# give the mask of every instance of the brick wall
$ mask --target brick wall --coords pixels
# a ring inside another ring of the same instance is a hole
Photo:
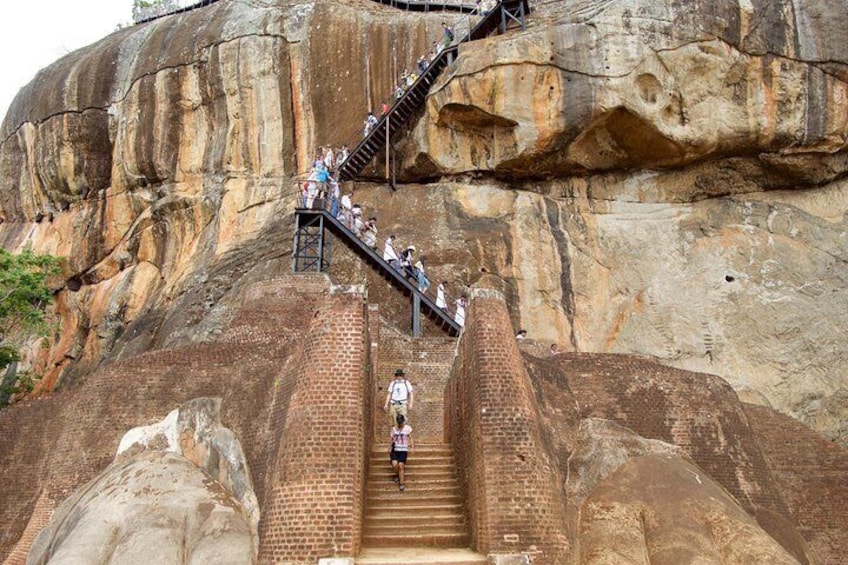
[[[376,377],[373,390],[374,412],[373,431],[378,442],[387,444],[390,423],[383,409],[388,386],[394,378],[396,368],[404,369],[413,388],[414,404],[409,414],[416,441],[439,442],[447,441],[444,430],[444,394],[456,351],[457,339],[448,337],[422,337],[414,338],[398,330],[383,319],[380,329],[380,341],[376,367]]]
[[[112,364],[86,377],[74,390],[58,392],[42,399],[23,402],[0,412],[0,469],[4,469],[0,492],[0,560],[7,558],[21,538],[40,496],[55,504],[102,471],[111,462],[121,436],[131,427],[157,422],[183,402],[203,395],[223,398],[221,421],[233,430],[242,442],[263,516],[260,525],[260,551],[265,551],[266,540],[276,543],[292,537],[292,530],[269,531],[267,510],[273,500],[273,508],[286,510],[274,497],[279,488],[289,486],[308,470],[318,480],[301,482],[312,498],[305,501],[326,520],[293,554],[313,564],[315,555],[332,554],[336,547],[355,552],[362,509],[358,507],[364,476],[365,447],[363,428],[369,416],[370,404],[363,401],[370,380],[360,378],[367,365],[364,302],[362,294],[331,293],[329,281],[324,275],[299,275],[259,284],[246,291],[242,305],[229,329],[215,343],[201,343],[178,349],[155,351]],[[334,418],[331,423],[318,422],[311,440],[303,444],[285,443],[287,429],[293,433],[317,414]],[[332,411],[312,394],[316,376],[341,385]],[[336,365],[314,365],[314,359],[333,359]],[[352,351],[339,362],[335,347]],[[345,451],[338,450],[339,436],[345,444]],[[269,554],[277,556],[275,544]]]
[[[34,508],[23,533],[9,555],[3,563],[6,565],[25,565],[29,551],[38,533],[49,524],[56,507],[56,502],[50,499],[46,493],[42,493],[35,504]]]
[[[366,467],[368,410],[367,397],[370,368],[368,362],[369,339],[366,304],[362,293],[344,292],[324,297],[319,310],[312,320],[304,345],[292,360],[283,377],[285,394],[291,398],[279,432],[281,441],[266,490],[263,521],[260,525],[260,563],[313,563],[320,557],[353,555],[359,551],[363,511],[362,504]]]
[[[785,498],[800,532],[807,541],[816,563],[820,565],[836,565],[848,561],[848,451],[792,418],[766,407],[745,404],[744,409],[758,443],[764,452],[775,481]]]
[[[507,308],[501,295],[492,291],[475,290],[472,294],[467,323],[459,344],[459,356],[452,375],[448,395],[448,426],[453,440],[460,480],[466,494],[474,549],[484,553],[531,553],[536,564],[557,564],[565,562],[570,549],[565,529],[565,496],[561,487],[563,482],[541,429],[536,397],[514,337]]]

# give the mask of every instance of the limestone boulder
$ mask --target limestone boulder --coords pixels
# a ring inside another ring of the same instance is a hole
[[[120,460],[142,451],[153,450],[172,452],[181,455],[225,488],[239,503],[249,518],[254,543],[258,543],[259,505],[254,491],[247,461],[238,438],[233,432],[220,423],[221,398],[199,398],[190,401],[170,413],[160,423],[131,429],[122,438],[118,448],[117,456]]]
[[[232,432],[220,424],[220,399],[200,398],[188,402],[157,424],[131,429],[121,440],[115,461],[94,479],[78,489],[57,508],[47,526],[36,538],[28,557],[27,564],[62,563],[218,563],[222,564],[255,563],[258,555],[259,506],[253,488],[247,463],[239,441]]]
[[[697,467],[679,457],[671,455],[647,454],[628,460],[596,487],[581,507],[578,562],[582,564],[638,564],[718,563],[733,564],[760,563],[793,564],[800,563],[756,524],[719,485]]]
[[[189,461],[175,452],[145,451],[109,467],[99,476],[84,486],[57,508],[49,525],[37,538],[27,560],[28,564],[105,564],[118,562],[132,564],[167,563],[193,563],[246,564],[255,563],[254,542],[249,518],[233,496]]]
[[[661,455],[690,461],[684,450],[677,446],[659,440],[645,438],[611,421],[594,418],[582,419],[578,427],[575,447],[568,460],[568,474],[567,487],[569,503],[579,507],[601,482],[612,474],[626,462],[631,459],[651,454]]]

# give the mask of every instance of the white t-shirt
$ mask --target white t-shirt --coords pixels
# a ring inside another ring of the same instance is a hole
[[[397,260],[398,258],[397,254],[390,240],[388,238],[385,243],[383,257],[385,261]]]
[[[402,429],[398,429],[396,426],[392,426],[391,439],[394,451],[398,452],[409,451],[409,438],[412,432],[412,428],[408,425],[404,425]]]
[[[408,380],[404,379],[394,379],[389,387],[392,402],[398,402],[396,401],[404,402],[408,401],[409,394],[412,393],[412,386]]]
[[[445,289],[443,284],[439,284],[437,288],[437,292],[436,307],[446,309],[447,304],[446,303],[445,293]]]

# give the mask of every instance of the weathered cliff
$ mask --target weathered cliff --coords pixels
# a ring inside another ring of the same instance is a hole
[[[630,352],[653,355],[669,365],[719,374],[758,402],[767,402],[845,441],[847,305],[844,290],[848,276],[848,156],[848,48],[841,39],[848,11],[842,2],[612,2],[584,0],[538,4],[527,28],[461,46],[458,60],[433,89],[422,117],[400,146],[401,176],[411,183],[446,177],[439,184],[404,184],[390,198],[381,186],[358,190],[358,200],[379,215],[383,235],[395,230],[404,242],[425,242],[433,276],[461,284],[474,283],[482,268],[503,278],[516,326],[575,351]],[[352,3],[233,0],[122,31],[53,64],[22,90],[3,125],[0,149],[0,242],[9,248],[27,245],[68,257],[65,288],[57,293],[63,331],[40,360],[50,389],[61,375],[84,374],[103,359],[207,337],[225,316],[230,290],[283,268],[291,245],[289,174],[303,169],[315,144],[347,141],[366,110],[391,90],[393,65],[411,62],[437,34],[442,15],[405,14],[364,0]],[[366,277],[354,264],[335,272],[347,282]]]

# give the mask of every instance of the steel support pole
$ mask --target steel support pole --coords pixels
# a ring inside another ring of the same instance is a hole
[[[386,116],[386,138],[385,142],[386,146],[386,179],[388,185],[391,182],[390,171],[390,127],[391,111]]]
[[[300,214],[295,213],[296,221],[294,240],[294,246],[292,254],[292,272],[294,273],[298,272],[297,269],[297,264],[299,251],[300,239]]]
[[[323,272],[324,268],[324,226],[324,219],[323,214],[319,216],[319,229],[318,252],[318,273]]]
[[[412,329],[413,337],[420,337],[421,333],[421,326],[420,305],[421,303],[419,294],[413,291],[412,296]]]

